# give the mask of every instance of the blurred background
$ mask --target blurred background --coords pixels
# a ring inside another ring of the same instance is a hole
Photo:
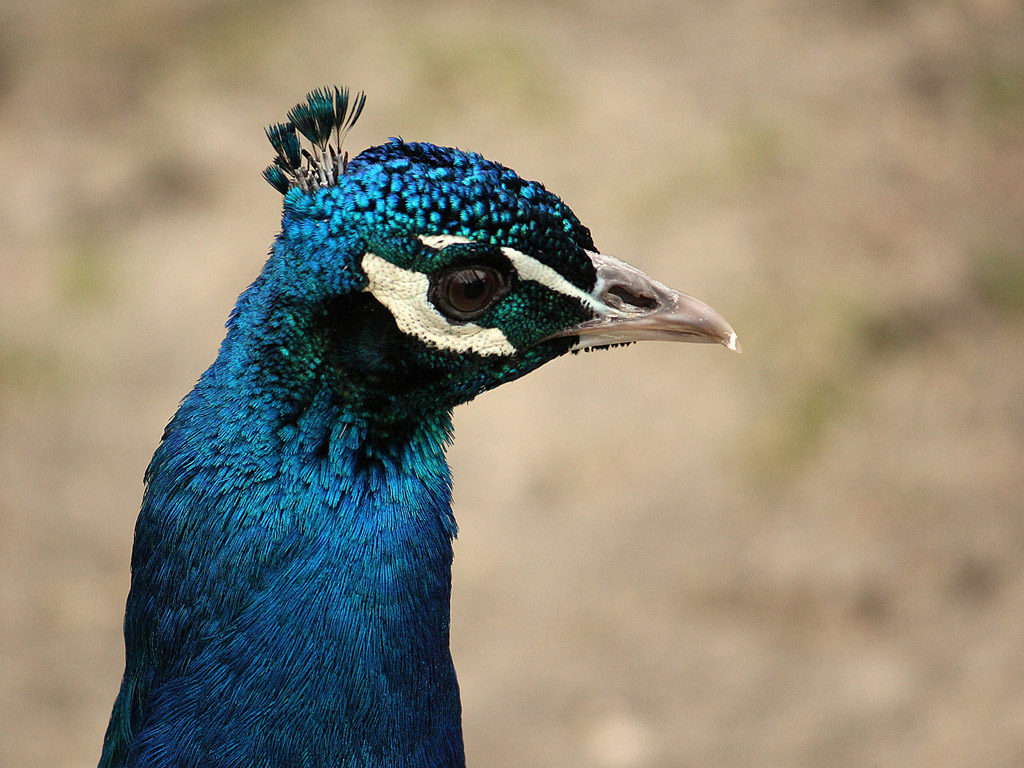
[[[471,766],[1019,766],[1024,764],[1024,7],[1014,0],[693,0],[386,3],[280,1],[94,2],[6,0],[0,7],[0,746],[0,766],[74,768],[95,765],[124,662],[120,627],[143,470],[174,407],[213,358],[234,298],[257,273],[278,227],[281,198],[259,176],[273,154],[262,133],[312,87],[337,83],[368,91],[368,108],[347,144],[352,153],[394,135],[477,150],[558,192],[593,230],[598,246],[713,304],[739,329],[743,356],[714,347],[652,344],[565,359],[457,411],[453,462],[460,533],[455,564],[453,646],[463,692],[467,751]]]

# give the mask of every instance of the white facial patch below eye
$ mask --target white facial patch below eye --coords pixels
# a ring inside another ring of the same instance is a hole
[[[453,323],[440,313],[428,299],[429,279],[426,274],[401,268],[372,253],[366,253],[362,260],[362,266],[368,280],[366,290],[391,312],[399,329],[433,347],[455,353],[471,352],[486,356],[498,355],[513,356],[518,352],[499,329],[480,326],[472,323]]]

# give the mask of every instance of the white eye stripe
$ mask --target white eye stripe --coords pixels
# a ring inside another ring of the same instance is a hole
[[[561,294],[574,298],[597,313],[603,315],[608,313],[609,308],[589,293],[581,289],[569,281],[551,267],[528,255],[509,247],[502,247],[501,251],[512,263],[521,279],[533,281]]]
[[[443,234],[436,235],[419,235],[418,238],[424,245],[436,250],[442,250],[450,245],[457,244],[468,244],[474,242],[470,239],[461,235]]]
[[[366,253],[361,261],[368,283],[365,289],[390,311],[401,331],[437,348],[457,353],[471,352],[481,355],[515,355],[517,351],[500,329],[483,327],[472,323],[453,324],[438,311],[428,299],[429,279],[426,274],[401,268],[372,253]]]
[[[501,247],[501,251],[511,262],[522,280],[534,281],[554,291],[576,299],[599,315],[606,315],[612,310],[593,295],[581,289],[566,279],[555,270],[537,259],[511,247]],[[438,235],[420,235],[419,240],[429,247],[438,250],[454,244],[467,244],[474,241],[460,235],[440,234]]]

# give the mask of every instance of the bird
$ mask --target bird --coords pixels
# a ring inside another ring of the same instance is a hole
[[[590,231],[560,198],[540,184],[474,152],[394,138],[349,157],[341,145],[364,109],[366,95],[335,86],[315,89],[266,132],[276,157],[263,176],[283,197],[281,225],[261,272],[237,299],[218,353],[169,421],[145,474],[145,490],[135,528],[124,622],[125,668],[103,743],[99,768],[288,767],[440,768],[465,765],[459,689],[449,644],[451,577],[456,527],[446,450],[453,438],[452,408],[567,353],[651,340],[714,342],[738,351],[736,332],[712,307],[597,249]]]

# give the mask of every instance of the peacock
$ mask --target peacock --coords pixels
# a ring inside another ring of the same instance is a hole
[[[596,249],[590,232],[561,200],[542,185],[473,152],[393,138],[350,159],[341,144],[363,110],[366,95],[335,87],[314,90],[266,133],[277,157],[263,175],[283,196],[282,226],[260,275],[237,299],[219,352],[168,424],[147,470],[131,560],[131,582],[124,621],[126,667],[103,744],[100,768],[206,768],[441,767],[465,765],[459,690],[449,646],[451,570],[456,532],[446,448],[452,441],[452,408],[567,353],[650,339],[720,343],[738,350],[734,329],[709,306]]]

